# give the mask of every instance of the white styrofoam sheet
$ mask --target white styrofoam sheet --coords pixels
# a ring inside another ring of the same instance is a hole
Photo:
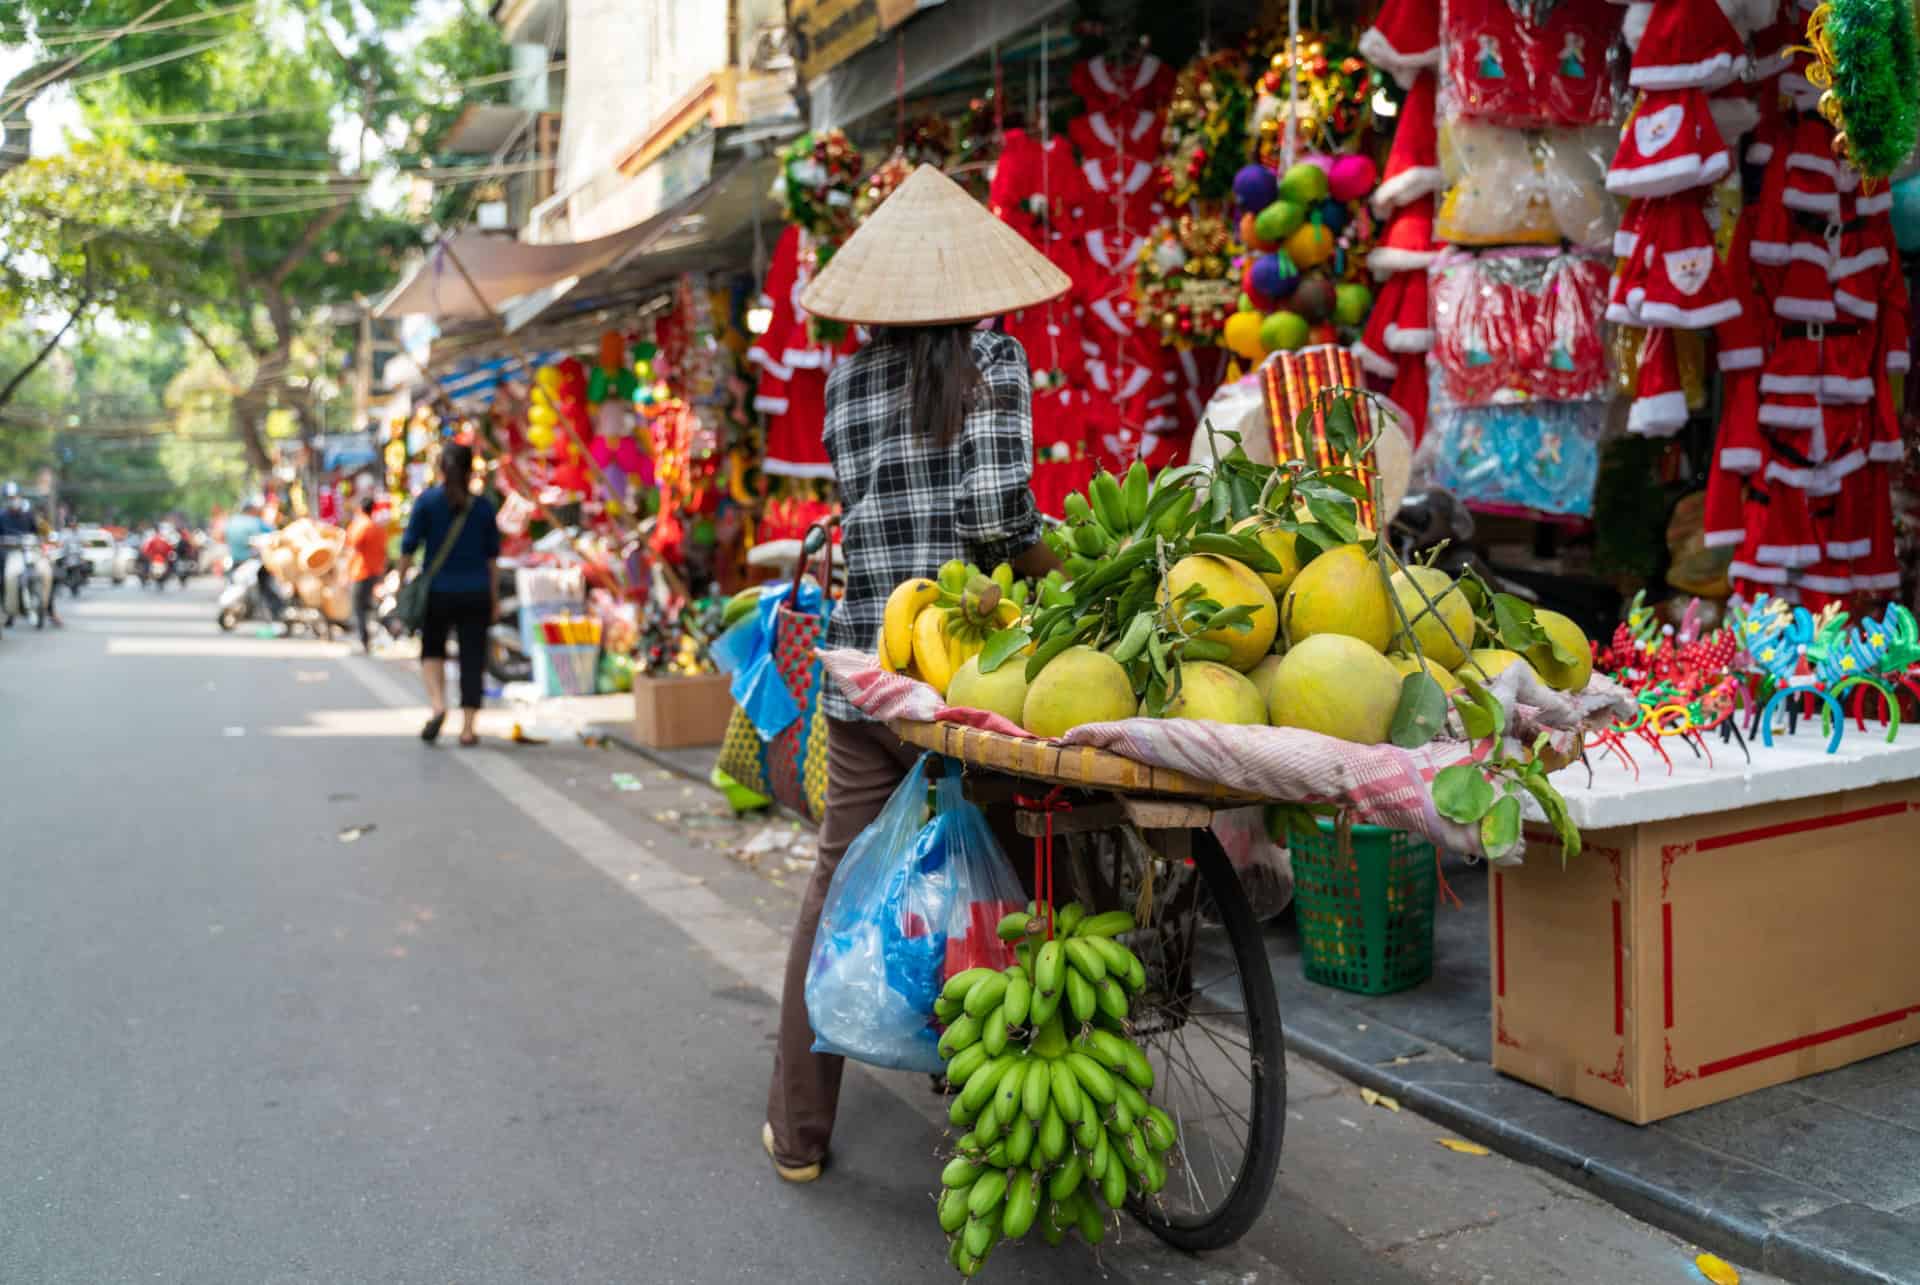
[[[1829,756],[1817,719],[1802,721],[1796,735],[1777,734],[1772,747],[1752,741],[1750,766],[1737,745],[1709,736],[1713,767],[1676,738],[1663,743],[1673,763],[1672,772],[1644,739],[1627,737],[1628,751],[1639,766],[1639,777],[1615,755],[1591,749],[1592,785],[1579,762],[1552,776],[1566,800],[1572,820],[1583,832],[1719,812],[1920,778],[1920,727],[1903,727],[1896,741],[1887,743],[1885,728],[1869,719],[1865,733],[1851,722],[1837,752]],[[1527,800],[1529,814],[1539,820],[1537,807]]]

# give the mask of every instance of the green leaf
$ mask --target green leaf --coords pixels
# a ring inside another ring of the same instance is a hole
[[[1216,474],[1209,487],[1208,493],[1207,514],[1210,525],[1218,529],[1224,529],[1230,522],[1233,505],[1231,482],[1222,475]]]
[[[1339,536],[1342,542],[1349,544],[1358,540],[1357,518],[1353,504],[1347,500],[1331,501],[1314,498],[1308,501],[1308,510],[1316,520]]]
[[[1480,832],[1483,844],[1490,859],[1497,860],[1516,854],[1523,846],[1521,825],[1522,811],[1518,795],[1508,794],[1493,805],[1480,822]]]
[[[991,674],[1009,659],[1020,652],[1032,639],[1027,629],[1020,627],[995,631],[986,641],[979,655],[977,667],[981,674]]]
[[[1150,717],[1159,717],[1163,716],[1168,695],[1166,680],[1156,672],[1147,682],[1144,706],[1146,714]]]
[[[1548,641],[1544,632],[1535,619],[1533,607],[1520,598],[1507,594],[1494,594],[1492,603],[1497,633],[1506,647],[1517,652],[1524,652],[1531,647]]]
[[[1356,500],[1364,500],[1369,498],[1369,489],[1364,481],[1348,473],[1336,471],[1330,471],[1320,475],[1320,480],[1328,486]]]
[[[1461,824],[1473,824],[1486,815],[1494,803],[1494,790],[1476,764],[1458,764],[1436,772],[1432,786],[1432,795],[1436,809],[1442,816]]]
[[[1244,473],[1236,471],[1230,479],[1231,511],[1232,519],[1236,523],[1252,515],[1259,494],[1259,486]]]
[[[1337,532],[1318,522],[1298,524],[1296,534],[1315,546],[1318,551],[1330,551],[1352,542],[1340,538]]]
[[[1343,395],[1333,399],[1324,416],[1325,437],[1330,447],[1342,458],[1351,459],[1358,450],[1359,444],[1356,417],[1351,397]]]
[[[1254,608],[1243,604],[1214,613],[1209,622],[1209,630],[1230,629],[1245,633],[1251,630],[1254,613]]]
[[[1435,680],[1424,671],[1417,671],[1404,678],[1400,698],[1391,724],[1390,741],[1397,746],[1410,749],[1425,745],[1442,731],[1446,723],[1447,705],[1446,694]]]
[[[1580,832],[1573,823],[1564,798],[1543,774],[1523,776],[1522,783],[1538,803],[1561,843],[1563,863],[1579,854],[1583,845]]]
[[[1474,741],[1484,740],[1493,736],[1496,730],[1496,720],[1475,702],[1468,697],[1457,697],[1455,701],[1455,706],[1461,716],[1468,738]]]
[[[1466,672],[1461,672],[1456,675],[1476,706],[1492,723],[1492,730],[1485,735],[1496,735],[1504,733],[1507,725],[1506,711],[1486,686]]]

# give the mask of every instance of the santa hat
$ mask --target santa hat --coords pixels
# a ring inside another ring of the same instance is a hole
[[[1762,113],[1751,86],[1741,82],[1735,82],[1715,92],[1710,99],[1709,106],[1712,118],[1725,145],[1730,148],[1735,147],[1741,138],[1754,131],[1761,121]]]
[[[1669,330],[1656,328],[1647,331],[1639,353],[1636,392],[1628,415],[1628,430],[1636,435],[1668,438],[1685,426],[1688,416],[1687,399],[1680,376],[1676,340]]]
[[[1434,198],[1430,193],[1403,207],[1393,215],[1384,232],[1368,254],[1368,268],[1377,279],[1408,271],[1422,271],[1437,258],[1438,248],[1434,239]]]
[[[1646,92],[1624,130],[1607,178],[1608,191],[1623,195],[1644,197],[1661,196],[1717,182],[1731,170],[1731,156],[1712,117],[1706,94],[1697,88]]]
[[[1418,76],[1410,87],[1400,109],[1382,179],[1369,200],[1375,213],[1384,218],[1395,209],[1445,187],[1445,176],[1438,163],[1435,120],[1436,76],[1430,72]]]
[[[1741,314],[1741,302],[1730,287],[1717,257],[1714,236],[1697,201],[1684,194],[1651,202],[1637,223],[1637,245],[1624,274],[1624,303],[1632,319],[1646,326],[1688,329],[1710,328]],[[1608,319],[1615,319],[1611,304]]]
[[[1428,0],[1385,0],[1380,13],[1358,41],[1358,49],[1362,56],[1391,75],[1403,87],[1412,87],[1422,69],[1437,67],[1440,60],[1438,23],[1440,6]]]
[[[1743,74],[1747,64],[1746,42],[1714,0],[1655,0],[1634,54],[1628,82],[1638,89],[1718,88]]]

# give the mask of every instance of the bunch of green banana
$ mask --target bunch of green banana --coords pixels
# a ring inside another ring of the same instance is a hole
[[[1192,469],[1167,470],[1154,480],[1145,465],[1137,460],[1122,479],[1104,470],[1095,475],[1085,494],[1069,493],[1064,502],[1065,525],[1050,530],[1046,538],[1065,566],[1067,578],[1076,582],[1099,571],[1108,560],[1137,548],[1134,560],[1152,552],[1157,538],[1176,539],[1185,533],[1196,519],[1194,492],[1184,484]]]
[[[1177,1139],[1172,1117],[1146,1100],[1155,1078],[1144,1052],[1125,1034],[1131,999],[1147,983],[1144,965],[1118,937],[1134,929],[1132,916],[1119,911],[1091,914],[1074,902],[1053,915],[1040,904],[1004,917],[998,935],[1014,944],[1017,963],[1002,970],[975,967],[949,978],[934,1008],[946,1028],[939,1045],[955,1093],[949,1121],[964,1133],[943,1173],[938,1219],[951,1240],[950,1261],[965,1276],[975,1276],[1000,1241],[1021,1239],[1037,1226],[1049,1244],[1059,1244],[1070,1230],[1097,1246],[1107,1234],[1103,1208],[1118,1211],[1130,1195],[1156,1195],[1167,1181],[1166,1155]]]

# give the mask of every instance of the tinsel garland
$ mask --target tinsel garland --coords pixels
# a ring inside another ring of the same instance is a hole
[[[1808,41],[1817,56],[1807,78],[1825,91],[1820,101],[1820,113],[1840,131],[1835,145],[1866,178],[1887,179],[1913,151],[1920,118],[1920,46],[1912,0],[1828,0],[1816,9],[1808,21]]]

